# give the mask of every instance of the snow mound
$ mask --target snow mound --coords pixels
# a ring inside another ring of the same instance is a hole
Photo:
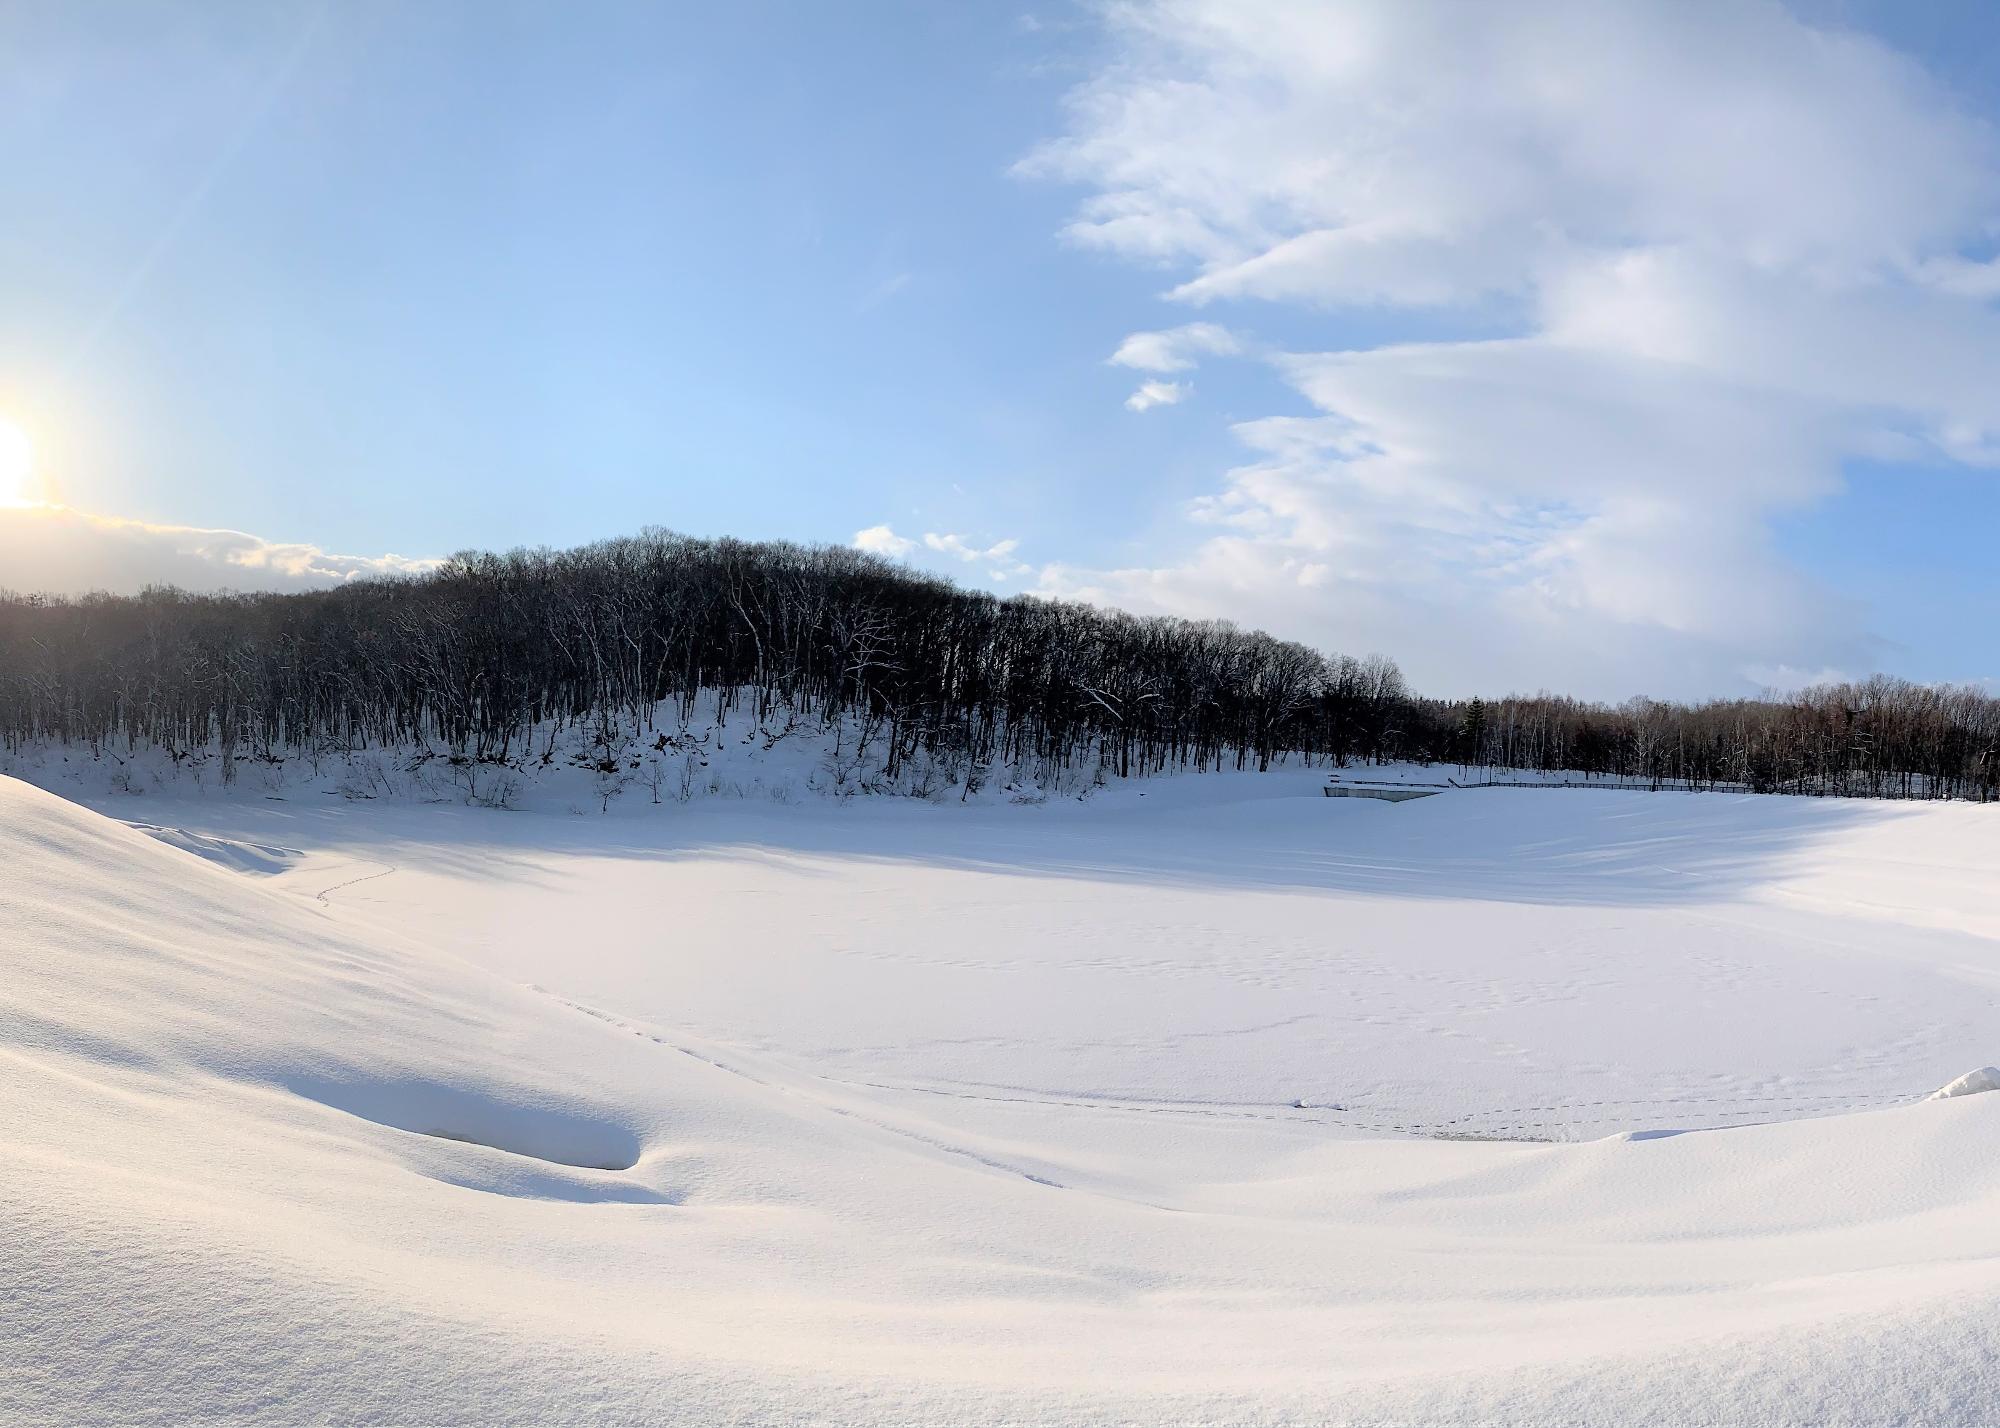
[[[2000,1068],[1989,1065],[1964,1074],[1932,1094],[1928,1100],[1944,1100],[1996,1091],[2000,1091]]]
[[[201,834],[185,829],[131,821],[127,825],[162,843],[238,872],[272,876],[288,870],[304,857],[302,850],[253,843]]]

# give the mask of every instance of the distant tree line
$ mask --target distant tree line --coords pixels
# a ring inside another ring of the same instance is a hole
[[[856,729],[892,781],[901,764],[921,756],[977,783],[998,766],[1036,780],[1082,767],[1121,777],[1165,770],[1407,760],[1802,793],[1993,798],[2000,789],[2000,702],[1974,689],[1938,689],[1886,679],[1813,689],[1794,699],[1608,707],[1548,696],[1455,702],[1413,696],[1392,660],[1331,655],[1222,622],[1136,617],[1076,603],[975,593],[851,549],[690,538],[655,530],[572,550],[458,555],[432,573],[294,594],[196,594],[158,587],[133,597],[0,596],[0,742],[15,751],[36,742],[241,759],[283,760],[305,750],[417,749],[467,763],[523,765],[550,752],[557,731],[597,730],[604,745],[702,716]]]
[[[1889,798],[1968,798],[1987,801],[2000,796],[2000,700],[1974,686],[1929,686],[1878,675],[1865,681],[1819,684],[1787,698],[1717,700],[1689,705],[1640,698],[1612,708],[1547,694],[1439,706],[1456,727],[1451,761],[1478,768],[1545,772],[1572,771],[1661,787],[1738,788],[1759,792]]]

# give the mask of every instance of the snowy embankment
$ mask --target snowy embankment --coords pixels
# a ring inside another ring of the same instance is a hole
[[[1059,763],[1032,756],[976,762],[960,751],[904,746],[892,757],[887,721],[848,714],[830,720],[778,704],[758,719],[754,690],[723,701],[711,690],[686,707],[662,702],[642,721],[628,713],[539,726],[507,748],[478,755],[440,743],[278,745],[264,751],[239,742],[227,756],[215,743],[174,750],[143,743],[36,740],[0,750],[0,773],[86,800],[110,795],[243,798],[321,796],[355,802],[468,805],[519,811],[625,813],[718,800],[781,804],[872,796],[983,803],[1039,803],[1051,798],[1086,797],[1117,778],[1092,749],[1081,747]],[[1283,756],[1282,764],[1304,768],[1297,756]]]
[[[723,718],[711,691],[688,706],[663,702],[642,723],[629,716],[543,725],[505,751],[477,759],[439,744],[278,747],[260,752],[242,743],[226,758],[215,744],[177,751],[146,744],[34,741],[0,750],[0,773],[91,803],[111,797],[244,800],[319,797],[347,802],[478,806],[505,810],[646,816],[646,812],[715,801],[782,805],[886,796],[952,804],[1011,805],[1094,798],[1108,788],[1206,776],[1218,763],[1234,773],[1235,754],[1216,755],[1204,768],[1132,766],[1127,778],[1087,747],[1058,763],[1029,756],[978,763],[957,752],[907,749],[892,763],[886,724],[849,714],[830,721],[777,705],[761,720],[753,715],[754,691],[742,691]],[[1601,776],[1402,763],[1335,766],[1329,759],[1280,754],[1266,776],[1315,783],[1332,778],[1352,782],[1609,788],[1617,784]]]
[[[146,830],[0,779],[0,1418],[9,1421],[837,1422],[1134,1421],[1983,1422],[2000,1384],[2000,1095],[1922,1096],[1993,1058],[2000,970],[2000,831],[1980,810],[1613,793],[1589,798],[1479,789],[1401,806],[1319,799],[1306,781],[1221,780],[1132,785],[1062,808],[718,805],[646,822],[304,800],[111,801]],[[1571,1145],[1485,1138],[1600,1135]]]

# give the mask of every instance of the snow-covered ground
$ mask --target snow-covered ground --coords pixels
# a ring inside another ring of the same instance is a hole
[[[767,1422],[1988,1422],[2000,1393],[2000,1095],[1926,1096],[2000,1056],[2000,809],[1668,793],[1474,788],[1403,804],[1320,798],[1321,771],[1151,779],[1042,803],[621,797],[610,815],[351,801],[304,783],[198,797],[176,784],[121,798],[69,779],[94,810],[0,779],[0,1416],[12,1421]]]

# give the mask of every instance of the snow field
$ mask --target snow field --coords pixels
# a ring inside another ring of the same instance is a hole
[[[0,780],[0,1284],[0,1416],[12,1421],[860,1422],[1113,1421],[1978,1421],[2000,1388],[2000,1096],[1922,1097],[1994,1057],[2000,834],[1984,810],[1641,793],[1475,790],[1399,806],[1318,798],[1311,779],[1172,780],[1048,807],[704,805],[645,820],[251,798],[106,802],[151,832]]]

